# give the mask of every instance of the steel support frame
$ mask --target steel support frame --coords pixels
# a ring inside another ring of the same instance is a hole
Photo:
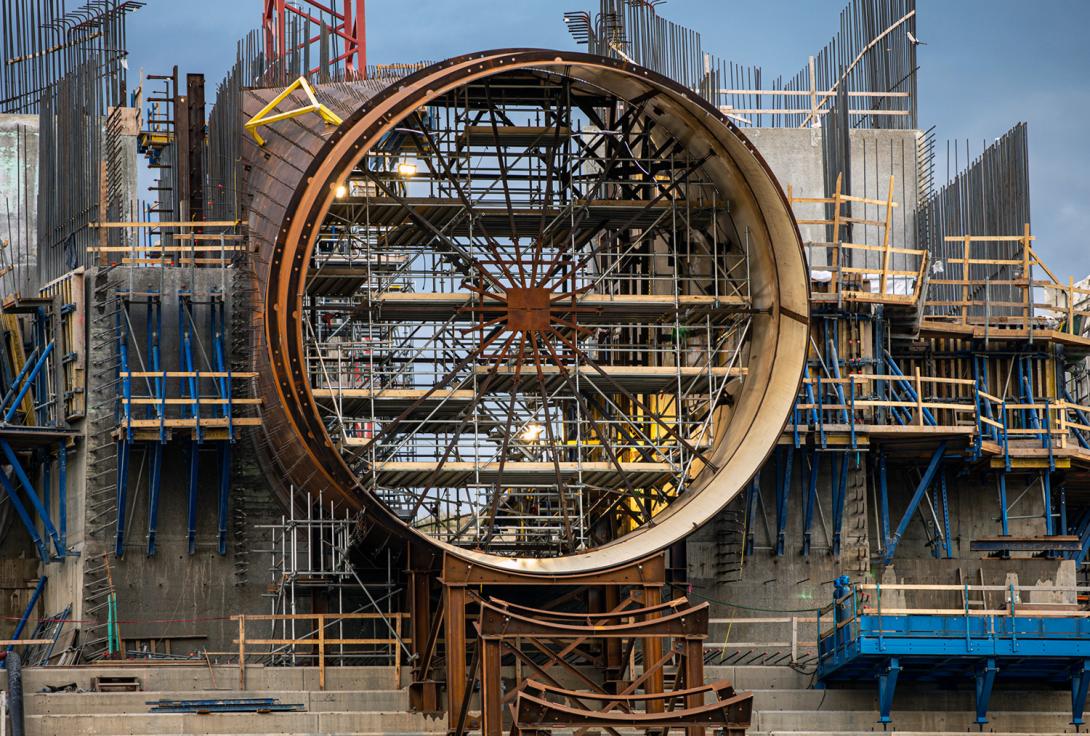
[[[21,636],[32,613],[37,605],[48,579],[44,574],[39,579],[26,607],[19,620],[11,639],[18,640]],[[6,652],[13,652],[15,644],[9,644],[6,648]],[[6,670],[6,660],[1,667]]]
[[[34,415],[27,421],[40,426],[65,426],[63,384],[50,387],[48,364],[56,345],[55,335],[51,336],[49,325],[55,333],[57,320],[40,305],[33,310],[30,330],[34,347],[0,403],[3,424],[12,423],[27,397],[31,395]],[[8,439],[0,439],[0,450],[30,505],[40,521],[47,540],[52,542],[57,559],[67,555],[66,457],[63,453],[66,440],[59,441],[58,462],[63,455],[63,466],[58,469],[60,493],[56,510],[59,526],[55,525],[51,501],[52,483],[51,460],[49,453],[43,449],[33,450],[30,466],[26,466]],[[19,498],[16,486],[6,474],[1,474],[3,487],[36,547],[40,558],[45,562],[51,559],[47,548],[27,507]],[[36,466],[38,471],[40,494],[29,478]],[[52,417],[49,411],[50,404],[54,407]],[[54,312],[61,307],[54,303]]]
[[[502,586],[508,595],[512,588],[550,586],[629,588],[639,591],[644,608],[662,604],[662,587],[666,584],[665,553],[659,553],[627,564],[596,572],[546,576],[500,570],[474,564],[448,553],[443,556],[441,576],[443,609],[443,628],[446,651],[446,690],[449,732],[457,733],[466,726],[464,715],[459,711],[472,685],[467,674],[466,655],[470,650],[467,637],[471,589],[478,594],[486,595],[490,587]],[[480,660],[483,692],[490,682],[495,687],[498,674],[495,649],[481,651]],[[653,636],[642,639],[641,646],[644,662],[658,662],[663,656],[662,639]],[[659,669],[647,676],[642,685],[647,692],[664,692],[664,673]],[[484,715],[486,733],[498,733],[494,706],[491,717]],[[502,697],[497,688],[492,698]]]
[[[162,352],[162,294],[147,294],[144,313],[148,371],[154,375],[146,379],[149,395],[144,420],[159,420],[154,437],[140,436],[134,429],[134,384],[133,379],[131,307],[134,302],[128,295],[121,298],[115,322],[116,340],[119,357],[120,423],[117,439],[117,518],[115,530],[115,557],[123,558],[127,527],[127,511],[133,446],[141,445],[150,458],[148,517],[146,556],[156,555],[164,450],[171,438],[167,425],[166,368]],[[197,362],[198,341],[193,306],[207,302],[196,302],[187,290],[177,294],[178,365],[181,372],[182,417],[193,420],[192,438],[189,443],[186,484],[187,512],[186,533],[188,554],[196,554],[196,542],[200,459],[200,452],[207,441],[215,443],[218,457],[217,550],[222,556],[227,552],[232,446],[236,438],[231,419],[233,412],[230,371],[227,363],[225,302],[222,294],[213,293],[208,301],[211,354],[205,358],[216,375],[214,381],[218,400],[222,400],[216,411],[226,422],[226,437],[208,439],[201,425],[200,371]]]
[[[898,679],[901,669],[899,658],[891,657],[886,664],[883,670],[878,676],[879,698],[879,721],[884,727],[892,722],[891,713],[894,696]]]
[[[987,716],[991,694],[998,671],[995,658],[988,657],[975,675],[975,704],[976,716],[975,723],[981,728],[988,723]]]
[[[608,612],[594,615],[591,621],[573,620],[573,615],[520,607],[496,600],[481,600],[482,611],[478,628],[481,648],[482,735],[499,736],[503,733],[503,702],[536,685],[524,680],[517,683],[513,691],[504,694],[501,677],[502,656],[506,651],[530,666],[537,676],[560,688],[559,682],[548,673],[549,666],[574,677],[590,690],[582,692],[564,690],[564,697],[608,703],[603,707],[570,715],[610,721],[609,713],[620,704],[626,711],[641,701],[647,714],[674,721],[677,727],[686,729],[687,736],[703,736],[707,724],[699,721],[699,707],[704,705],[705,695],[702,642],[707,634],[709,603],[691,606],[685,598],[647,605],[646,587],[638,608],[629,608],[632,596]],[[658,657],[644,660],[642,675],[629,682],[615,683],[619,690],[611,694],[564,658],[573,654],[586,642],[599,641],[642,641],[645,658],[649,641],[658,644]],[[666,709],[665,702],[671,694],[661,689],[663,669],[672,660],[679,661],[675,695],[684,698],[685,707]],[[521,651],[527,644],[539,655],[545,655],[546,663],[538,666]],[[748,693],[735,700],[733,688],[722,688],[729,694],[725,703],[751,700]],[[548,715],[527,714],[530,723],[548,722]],[[627,719],[617,712],[616,727],[624,727]],[[643,688],[645,695],[628,701],[637,688]],[[552,652],[544,643],[560,648]]]
[[[1090,658],[1081,662],[1079,666],[1074,668],[1071,679],[1072,709],[1072,719],[1071,724],[1078,728],[1085,723],[1083,717],[1086,702],[1088,687],[1090,683]]]

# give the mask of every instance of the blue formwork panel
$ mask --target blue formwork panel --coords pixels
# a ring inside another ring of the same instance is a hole
[[[898,680],[976,683],[978,724],[986,723],[987,704],[993,681],[1032,681],[1039,684],[1062,685],[1072,687],[1072,716],[1074,724],[1081,724],[1086,690],[1085,680],[1090,679],[1090,619],[1077,616],[882,615],[862,614],[843,621],[819,641],[818,679],[825,685],[874,678],[880,685],[881,723],[889,723],[892,694]]]

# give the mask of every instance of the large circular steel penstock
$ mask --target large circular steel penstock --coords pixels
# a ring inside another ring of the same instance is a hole
[[[264,408],[296,449],[286,477],[334,493],[388,527],[492,568],[560,575],[608,568],[665,548],[708,520],[742,489],[776,445],[798,389],[808,342],[808,277],[798,229],[780,187],[747,138],[699,96],[648,70],[592,55],[541,50],[503,50],[454,58],[399,81],[363,105],[319,150],[287,209],[273,252],[266,290]]]

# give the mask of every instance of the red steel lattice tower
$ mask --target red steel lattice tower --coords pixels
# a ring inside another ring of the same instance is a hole
[[[347,79],[366,77],[366,37],[365,0],[328,0],[324,2],[312,0],[264,0],[263,24],[266,51],[272,63],[322,40],[323,26],[329,38],[340,41],[340,47],[328,61],[331,68],[342,61],[345,65]],[[303,20],[303,33],[295,38],[289,38],[289,13]],[[319,65],[307,70],[307,77],[322,70]]]

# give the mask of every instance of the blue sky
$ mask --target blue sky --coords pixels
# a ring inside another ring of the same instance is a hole
[[[920,126],[935,126],[940,147],[936,173],[941,181],[946,173],[945,140],[968,141],[973,156],[1017,121],[1029,122],[1033,216],[1038,252],[1060,277],[1090,275],[1090,173],[1090,82],[1090,47],[1084,34],[1090,25],[1090,2],[1083,0],[918,0],[919,65]],[[497,47],[524,46],[575,48],[562,23],[562,11],[597,8],[597,0],[368,0],[369,62],[376,63],[436,60],[459,53]],[[745,3],[726,0],[670,0],[659,8],[662,15],[701,31],[706,49],[724,58],[762,66],[768,77],[795,74],[836,32],[839,12],[847,0],[765,0]],[[176,63],[182,72],[203,72],[212,89],[233,60],[235,41],[260,22],[262,0],[151,0],[130,21],[131,69],[163,74]]]

